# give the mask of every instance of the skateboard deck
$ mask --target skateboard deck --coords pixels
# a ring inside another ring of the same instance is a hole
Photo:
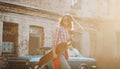
[[[45,66],[51,61],[54,59],[53,55],[53,51],[51,50],[50,52],[44,55],[34,67],[33,69],[43,69],[44,67]],[[68,47],[67,43],[61,43],[57,45],[56,48],[56,52],[57,56],[60,56],[64,51],[65,53],[65,51]]]

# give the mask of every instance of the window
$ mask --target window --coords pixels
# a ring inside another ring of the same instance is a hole
[[[18,24],[14,23],[4,22],[3,25],[3,32],[2,45],[2,54],[16,54],[16,50],[18,43]]]
[[[44,31],[43,27],[31,25],[30,27],[30,31],[29,42],[29,55],[38,55],[39,53],[40,46],[41,47],[43,47],[44,41]]]

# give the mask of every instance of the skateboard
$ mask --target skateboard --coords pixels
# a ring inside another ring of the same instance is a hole
[[[40,62],[36,62],[38,63],[32,68],[35,69],[43,69],[48,63],[54,59],[53,55],[53,51],[51,49],[51,51],[43,56],[39,61]],[[59,56],[63,53],[65,52],[65,51],[68,47],[67,43],[61,43],[57,45],[56,48],[56,52],[57,56]]]

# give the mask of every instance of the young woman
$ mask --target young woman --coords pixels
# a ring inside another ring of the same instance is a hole
[[[62,17],[60,22],[60,26],[57,28],[56,28],[54,40],[53,46],[52,50],[53,48],[53,55],[55,58],[53,61],[54,65],[54,69],[71,69],[71,68],[67,61],[68,57],[68,54],[66,49],[65,53],[61,54],[63,55],[57,56],[56,52],[55,54],[55,49],[57,45],[63,42],[67,43],[70,39],[71,40],[72,26],[72,17],[70,15],[66,15]]]

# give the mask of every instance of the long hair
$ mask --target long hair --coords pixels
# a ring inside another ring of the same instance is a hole
[[[67,20],[69,22],[68,27],[72,28],[72,22],[73,20],[71,16],[69,15],[64,15],[60,20],[60,26],[61,26],[65,27],[64,22],[64,20]]]

